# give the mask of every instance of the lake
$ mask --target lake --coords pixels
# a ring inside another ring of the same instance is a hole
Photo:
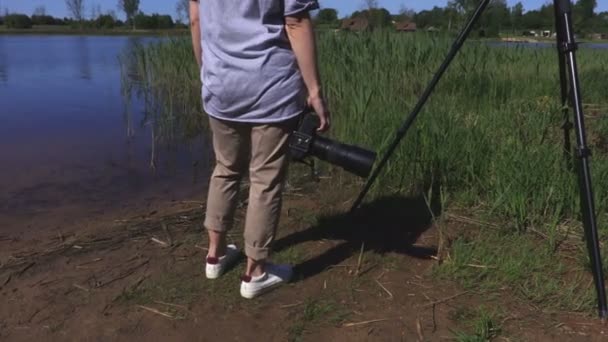
[[[0,36],[0,204],[0,234],[58,229],[103,215],[126,215],[137,211],[154,210],[167,204],[185,200],[202,200],[209,167],[209,144],[204,137],[169,152],[157,147],[156,170],[150,167],[152,138],[148,127],[142,124],[144,106],[136,101],[132,135],[127,135],[127,121],[121,93],[121,72],[118,59],[120,53],[134,44],[158,39],[147,37],[61,36]]]

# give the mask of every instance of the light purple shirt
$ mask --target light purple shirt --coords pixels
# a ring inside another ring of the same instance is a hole
[[[319,8],[316,0],[199,0],[203,62],[201,73],[203,106],[206,113],[219,119],[242,122],[263,123],[277,122],[291,118],[302,113],[306,105],[306,90],[293,52],[286,34],[284,16]]]

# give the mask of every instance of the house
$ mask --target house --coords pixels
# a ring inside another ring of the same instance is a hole
[[[537,37],[539,36],[537,32],[533,30],[528,30],[530,31],[524,31],[522,34],[522,36],[529,37]]]
[[[590,39],[595,40],[601,40],[602,38],[602,34],[596,33],[592,34],[590,34],[589,37]]]
[[[416,32],[417,30],[417,24],[412,22],[398,22],[400,23],[396,23],[395,26],[397,32]]]
[[[589,36],[590,39],[595,40],[608,40],[608,34],[594,33]]]
[[[344,19],[341,24],[340,30],[352,31],[355,32],[366,31],[370,29],[370,25],[368,19],[364,17],[355,17],[357,18]]]

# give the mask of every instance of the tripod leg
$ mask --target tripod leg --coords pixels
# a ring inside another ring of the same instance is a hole
[[[569,118],[568,100],[569,96],[568,85],[568,78],[566,68],[566,61],[565,56],[562,52],[560,45],[560,43],[566,40],[563,24],[560,20],[555,20],[555,24],[557,41],[559,71],[561,92],[561,96],[563,116],[563,124],[562,128],[564,131],[564,155],[567,161],[571,161],[571,146],[570,131],[573,126]],[[558,6],[554,6],[555,14],[555,18],[559,18],[559,13]],[[568,165],[571,166],[570,162]]]
[[[351,213],[355,211],[363,201],[370,189],[382,170],[386,165],[392,154],[396,149],[401,141],[404,137],[442,77],[466,40],[476,23],[491,0],[482,0],[474,13],[455,41],[450,51],[437,72],[429,84],[413,110],[406,119],[402,126],[398,130],[395,137],[378,165],[368,180],[366,184],[351,208]]]
[[[576,58],[575,52],[577,48],[573,33],[570,0],[554,0],[556,11],[556,19],[559,23],[562,33],[561,37],[558,41],[560,52],[568,65],[563,67],[567,70],[570,86],[570,101],[574,109],[575,118],[574,119],[577,143],[576,155],[578,164],[578,171],[582,214],[586,240],[597,294],[599,315],[604,321],[608,314],[602,264],[595,212],[595,207],[589,163],[590,151],[587,146],[583,110]]]

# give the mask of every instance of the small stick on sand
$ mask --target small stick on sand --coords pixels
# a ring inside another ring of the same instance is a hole
[[[167,313],[156,310],[156,309],[141,305],[136,305],[140,308],[153,313],[166,317],[172,319],[175,317]]]
[[[75,284],[73,284],[74,287],[81,290],[86,292],[90,292],[91,291],[87,288],[81,285]]]
[[[280,306],[281,309],[285,309],[295,307],[303,304],[303,302],[299,302],[297,303],[285,305]]]
[[[151,241],[156,243],[160,245],[164,248],[169,247],[169,244],[168,243],[153,237],[152,239],[151,237]]]
[[[182,309],[187,311],[191,311],[188,308],[182,305],[174,304],[161,301],[155,301],[155,303],[168,306],[177,308]]]
[[[428,307],[433,306],[437,304],[443,303],[449,301],[466,294],[470,292],[471,291],[466,291],[462,292],[453,296],[439,300],[423,305],[422,307]]]
[[[376,279],[375,278],[376,283],[391,297],[388,299],[393,299],[393,294],[383,285]]]
[[[421,322],[419,316],[416,320],[416,324],[417,332],[419,339],[419,341],[424,341],[424,336],[422,330]]]
[[[363,254],[365,243],[363,242],[361,246],[360,252],[358,260],[358,262],[355,275],[358,275],[360,271],[361,267],[362,260],[363,258]]]
[[[173,240],[172,235],[171,235],[167,225],[163,222],[161,225],[162,229],[166,235],[169,245],[172,246],[173,244]]]
[[[342,326],[344,327],[351,327],[365,325],[374,323],[378,322],[387,321],[391,319],[374,319],[376,320],[362,321],[364,322],[351,323],[347,323]]]

